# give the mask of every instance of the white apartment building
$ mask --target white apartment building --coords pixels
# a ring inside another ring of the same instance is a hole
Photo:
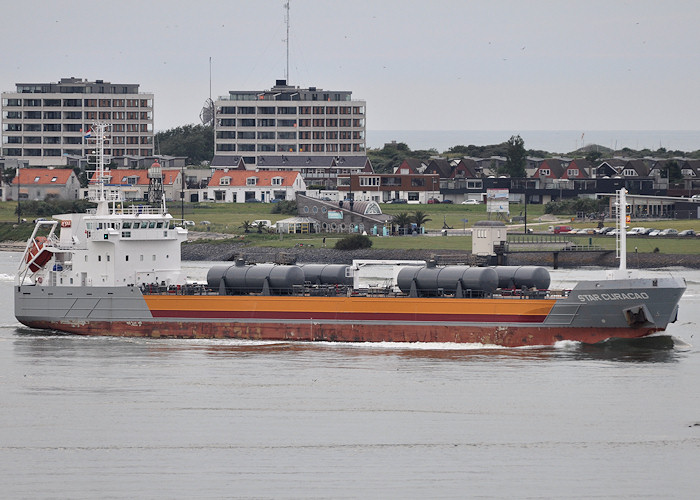
[[[8,158],[15,158],[26,162],[31,166],[66,165],[68,157],[86,157],[91,150],[87,137],[93,123],[99,121],[111,124],[105,156],[153,156],[153,93],[139,93],[139,84],[118,84],[97,80],[93,82],[72,77],[62,79],[57,83],[16,83],[16,92],[2,92],[2,155]]]
[[[353,100],[351,91],[329,91],[314,87],[302,88],[287,85],[285,80],[278,80],[271,90],[255,91],[229,91],[229,95],[218,99],[215,103],[215,157],[241,157],[248,168],[255,168],[260,157],[283,154],[287,156],[366,156],[366,101]]]

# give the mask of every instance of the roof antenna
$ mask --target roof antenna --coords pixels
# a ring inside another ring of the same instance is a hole
[[[286,36],[285,43],[286,41],[286,67],[285,76],[286,84],[289,85],[289,30],[290,20],[289,18],[290,4],[289,0],[287,0],[284,6],[285,10]]]

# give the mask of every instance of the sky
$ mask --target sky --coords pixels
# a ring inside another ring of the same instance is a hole
[[[700,130],[700,1],[590,0],[579,1],[441,0],[290,0],[289,84],[304,88],[312,86],[330,90],[351,90],[354,98],[367,101],[367,130]],[[44,83],[72,77],[121,83],[139,83],[141,92],[154,92],[156,131],[199,122],[199,112],[210,94],[210,57],[212,98],[228,94],[228,90],[261,90],[270,88],[286,73],[286,29],[284,0],[118,0],[27,0],[23,2],[0,0],[0,90],[14,92],[16,83]]]

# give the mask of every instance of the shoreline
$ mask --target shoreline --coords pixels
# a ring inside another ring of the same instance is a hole
[[[470,261],[471,252],[450,250],[396,250],[366,249],[350,251],[311,247],[295,248],[254,247],[239,243],[199,243],[191,241],[182,245],[182,261],[231,261],[240,255],[250,262],[291,262],[308,263],[351,264],[353,259],[406,260],[429,260],[439,256],[451,261],[455,260]],[[700,269],[700,255],[688,254],[632,253],[627,254],[627,269],[650,269],[680,267]],[[613,252],[571,252],[559,251],[558,256],[558,268],[598,267],[616,268],[620,265]],[[508,255],[508,265],[535,265],[554,268],[554,252],[514,252]],[[27,246],[25,242],[8,242],[0,242],[0,251],[10,251],[23,252]]]
[[[438,256],[450,261],[455,260],[470,261],[471,252],[450,250],[398,250],[366,249],[350,251],[311,247],[295,248],[252,247],[241,243],[223,243],[219,244],[191,242],[182,246],[182,261],[230,261],[237,257],[241,256],[250,262],[292,262],[306,263],[351,264],[353,259],[408,260],[429,260]],[[627,253],[627,269],[648,269],[678,267],[700,269],[700,255],[647,253]],[[620,265],[613,252],[571,252],[559,251],[558,256],[558,268],[597,267],[616,268]],[[553,252],[540,253],[530,252],[515,252],[508,255],[508,265],[537,265],[552,268],[554,264]]]

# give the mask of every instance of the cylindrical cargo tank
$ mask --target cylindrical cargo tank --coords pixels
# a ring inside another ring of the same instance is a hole
[[[304,281],[304,275],[302,270],[297,266],[286,266],[270,264],[261,264],[257,265],[231,266],[227,269],[224,275],[225,284],[227,288],[239,293],[256,293],[262,291],[267,280],[271,290],[285,290],[290,289],[295,285],[303,285]]]
[[[210,268],[207,274],[207,281],[209,288],[214,289],[218,289],[223,279],[226,272],[231,266],[230,264],[228,265],[220,265],[214,266]]]
[[[549,288],[551,282],[549,273],[546,268],[538,266],[497,266],[493,268],[498,275],[498,288],[506,289],[511,288],[533,288],[541,290],[545,290]]]
[[[490,293],[494,292],[496,290],[498,281],[498,276],[496,272],[489,268],[467,267],[466,268],[461,277],[462,290],[478,290]]]
[[[352,277],[346,277],[346,271],[349,266],[336,264],[301,264],[297,266],[303,270],[305,281],[315,284],[344,285],[352,285]]]
[[[460,283],[462,289],[491,293],[497,288],[498,276],[492,268],[476,268],[465,266],[446,266],[433,268],[427,267],[406,267],[399,271],[397,278],[397,284],[403,293],[410,293],[411,285],[415,281],[417,290],[426,293],[436,293],[438,289],[442,289],[445,293],[454,293]]]

